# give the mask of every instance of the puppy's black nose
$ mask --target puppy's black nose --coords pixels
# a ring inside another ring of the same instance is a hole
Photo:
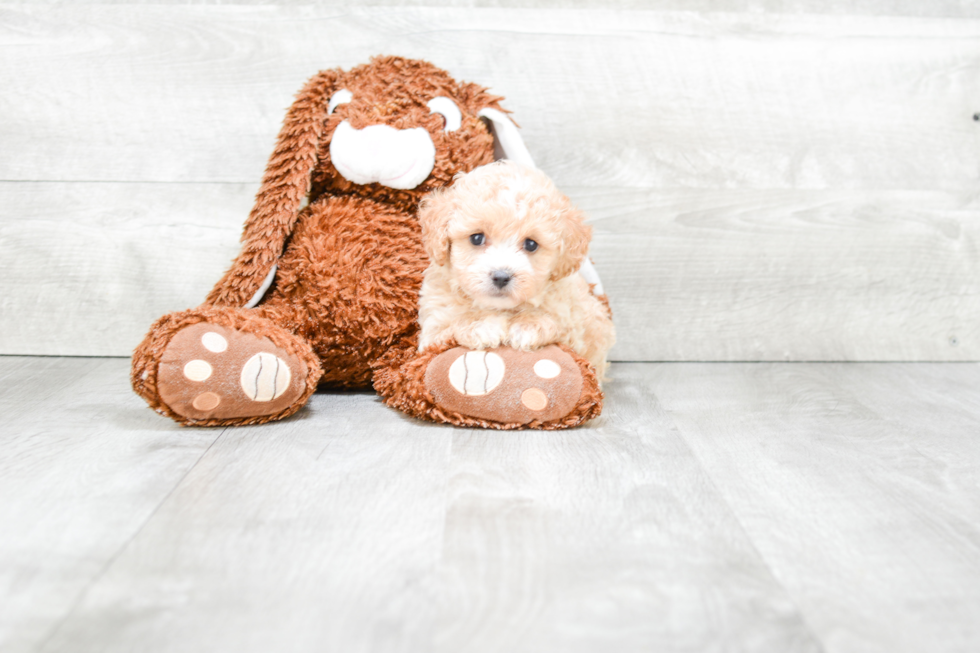
[[[502,289],[509,283],[512,278],[512,274],[510,272],[503,270],[496,270],[491,273],[491,278],[493,283],[498,289]]]

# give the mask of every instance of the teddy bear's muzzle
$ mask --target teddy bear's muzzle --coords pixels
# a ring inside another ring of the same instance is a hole
[[[345,179],[357,184],[379,183],[390,188],[405,190],[415,188],[427,178],[433,169],[435,160],[435,147],[429,134],[424,128],[396,129],[387,125],[373,125],[360,130],[354,128],[345,120],[335,129],[330,146],[330,154],[334,166]]]

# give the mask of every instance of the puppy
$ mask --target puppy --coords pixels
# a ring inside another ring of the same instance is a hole
[[[584,217],[541,171],[503,160],[457,176],[452,186],[426,196],[419,208],[423,242],[431,260],[420,291],[420,350],[451,341],[471,349],[487,349],[503,346],[528,351],[553,343],[564,344],[589,361],[602,379],[607,367],[606,356],[616,337],[608,307],[593,295],[587,281],[577,272],[588,251],[592,228],[584,224]]]

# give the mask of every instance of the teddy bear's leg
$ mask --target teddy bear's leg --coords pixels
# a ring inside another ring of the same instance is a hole
[[[134,390],[156,410],[182,424],[204,426],[254,424],[280,419],[297,411],[314,391],[321,373],[320,364],[309,343],[278,325],[257,309],[205,306],[167,315],[157,321],[134,353],[131,378]]]
[[[374,375],[375,388],[387,403],[414,417],[463,426],[503,429],[558,429],[576,426],[599,415],[603,398],[595,372],[589,362],[565,347],[552,345],[530,352],[503,347],[485,351],[475,351],[456,346],[446,345],[419,353],[412,348],[390,353],[378,367]]]

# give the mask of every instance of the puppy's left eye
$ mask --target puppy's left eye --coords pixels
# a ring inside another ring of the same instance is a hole
[[[471,244],[478,247],[483,245],[485,241],[485,237],[483,233],[472,234],[469,238]]]
[[[537,242],[529,238],[525,239],[523,247],[525,251],[529,252],[533,252],[537,250],[539,246]]]
[[[450,132],[454,131],[460,128],[461,124],[461,113],[459,109],[453,101],[446,97],[441,96],[430,100],[427,104],[432,113],[436,113],[442,115],[444,120],[445,131]]]

